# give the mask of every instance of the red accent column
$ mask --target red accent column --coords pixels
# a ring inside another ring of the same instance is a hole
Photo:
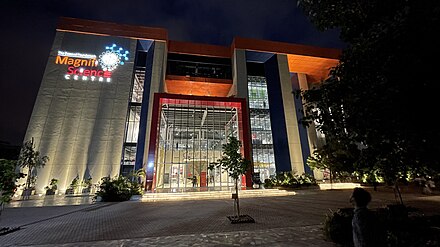
[[[246,187],[252,187],[252,182],[253,166],[251,154],[251,145],[250,131],[249,118],[247,106],[246,99],[240,99],[241,103],[241,114],[239,114],[239,123],[241,123],[242,130],[240,132],[240,137],[242,141],[243,148],[244,158],[250,161],[251,161],[251,163],[248,170],[245,175],[246,175]],[[241,120],[240,118],[241,115]]]

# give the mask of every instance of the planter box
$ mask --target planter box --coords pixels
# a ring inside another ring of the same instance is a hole
[[[142,195],[132,195],[130,199],[130,201],[140,201],[142,199]]]
[[[83,188],[82,190],[82,194],[90,194],[90,190],[91,192],[90,188]]]
[[[73,190],[75,189],[69,188],[68,190],[67,188],[65,194],[68,195],[73,195],[75,191]]]
[[[25,189],[24,191],[23,189],[22,196],[28,196],[35,195],[35,190],[33,189]]]
[[[56,190],[53,190],[49,189],[47,190],[46,191],[46,195],[55,195],[56,194]]]

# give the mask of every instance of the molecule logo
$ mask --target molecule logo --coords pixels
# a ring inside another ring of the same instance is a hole
[[[115,44],[111,45],[113,46],[106,46],[106,51],[102,53],[99,57],[98,61],[104,71],[112,71],[118,67],[118,65],[123,65],[125,60],[126,62],[129,58],[128,59],[129,52],[125,50],[121,47],[119,47]]]

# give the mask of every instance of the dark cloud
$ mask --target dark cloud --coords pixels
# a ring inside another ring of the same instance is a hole
[[[160,27],[168,29],[170,39],[174,40],[221,45],[230,45],[235,36],[304,44],[335,48],[342,48],[343,44],[338,38],[338,31],[331,31],[324,33],[318,32],[296,6],[296,1],[288,0],[171,0],[167,1],[137,0],[116,1],[108,0],[67,0],[63,1],[57,0],[3,0],[0,4],[0,26],[1,34],[0,45],[3,58],[0,69],[0,141],[7,141],[17,145],[22,142],[44,70],[55,33],[56,24],[59,16],[63,16],[154,27]]]

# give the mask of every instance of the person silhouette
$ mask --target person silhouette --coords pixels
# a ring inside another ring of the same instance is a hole
[[[378,242],[379,240],[378,236],[375,236],[375,218],[371,211],[367,207],[371,200],[371,196],[369,192],[362,188],[356,187],[358,188],[354,188],[353,192],[350,198],[350,202],[354,205],[354,212],[352,222],[353,243],[355,247],[381,246]]]
[[[197,187],[197,177],[195,176],[193,176],[193,187]]]

